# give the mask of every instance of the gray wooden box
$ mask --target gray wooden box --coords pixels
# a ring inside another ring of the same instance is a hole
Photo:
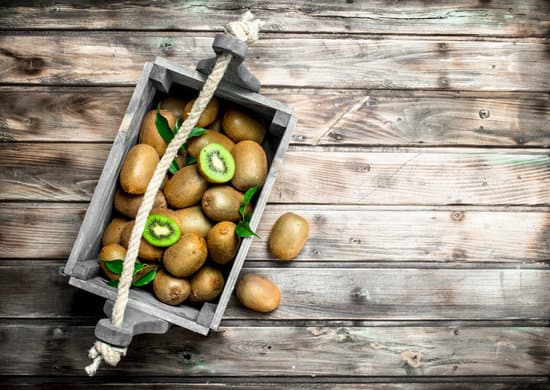
[[[145,113],[153,108],[158,95],[167,94],[173,86],[200,90],[206,78],[202,73],[179,66],[163,58],[158,58],[152,63],[146,63],[142,74],[132,96],[94,193],[65,268],[65,273],[70,276],[69,284],[107,299],[104,312],[110,316],[111,305],[116,297],[116,289],[108,286],[101,275],[97,257],[100,249],[102,233],[111,219],[113,199],[121,166],[128,150],[137,142],[140,126]],[[244,238],[227,277],[224,289],[217,303],[205,303],[199,308],[189,305],[171,306],[161,303],[149,292],[143,289],[131,288],[126,316],[133,324],[129,328],[130,335],[149,332],[162,333],[168,329],[169,324],[161,330],[154,326],[143,326],[144,321],[157,319],[162,323],[174,324],[205,335],[211,330],[218,329],[251,243],[251,238]],[[257,228],[281,165],[297,120],[292,114],[292,109],[286,105],[257,93],[238,86],[224,78],[220,84],[216,94],[218,98],[244,107],[262,117],[269,124],[268,131],[263,144],[270,165],[267,179],[257,198],[250,225],[253,229]],[[117,344],[130,344],[128,340]],[[135,323],[143,325],[134,329]]]

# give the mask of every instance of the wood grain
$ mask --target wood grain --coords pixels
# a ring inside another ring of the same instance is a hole
[[[292,144],[309,145],[414,145],[422,146],[469,145],[536,147],[550,147],[550,134],[546,129],[550,121],[550,97],[546,94],[457,94],[449,92],[377,91],[350,91],[315,89],[263,88],[262,94],[284,102],[292,106],[299,121],[292,140]],[[0,141],[46,142],[112,142],[120,123],[133,89],[126,87],[6,87],[0,87]]]
[[[147,335],[136,337],[128,354],[116,368],[102,367],[102,375],[109,375],[155,377],[168,375],[203,376],[314,376],[405,376],[414,377],[430,375],[546,375],[550,367],[550,329],[537,327],[516,327],[512,328],[490,327],[457,328],[443,327],[309,327],[246,327],[238,328],[224,327],[221,332],[205,338],[174,327],[165,335]],[[0,346],[0,360],[4,362],[0,370],[1,375],[27,375],[84,376],[83,366],[89,363],[84,349],[93,342],[93,328],[73,326],[64,323],[45,325],[14,323],[0,325],[3,342]]]
[[[261,31],[320,33],[330,32],[392,34],[462,34],[515,36],[544,35],[548,30],[548,3],[544,1],[532,1],[511,2],[502,0],[486,2],[466,1],[393,3],[381,0],[365,2],[359,1],[336,2],[328,1],[242,1],[235,3],[230,1],[188,2],[175,4],[167,0],[157,1],[152,4],[146,1],[96,3],[92,1],[81,1],[76,5],[69,1],[50,1],[42,1],[39,8],[31,1],[8,2],[0,16],[0,22],[4,29],[53,29],[180,30],[185,31],[220,30],[223,25],[238,18],[245,9],[250,9],[258,18],[267,21]]]
[[[310,227],[310,237],[305,247],[295,261],[300,262],[318,261],[323,262],[445,262],[465,263],[482,262],[514,262],[527,263],[546,262],[550,256],[550,220],[548,208],[526,209],[501,209],[486,210],[472,207],[420,208],[336,206],[284,205],[270,205],[266,208],[258,230],[261,238],[253,241],[246,261],[264,261],[273,259],[267,248],[267,241],[271,227],[280,215],[289,211],[298,213],[308,220]],[[0,257],[25,259],[40,258],[66,258],[69,254],[86,209],[87,204],[45,203],[5,203],[0,203],[0,224],[5,227],[0,234]]]
[[[546,65],[548,58],[547,41],[540,39],[518,40],[475,40],[446,38],[434,39],[407,38],[381,39],[348,37],[348,39],[318,38],[306,38],[300,37],[264,38],[250,48],[248,65],[253,73],[267,86],[317,87],[330,88],[431,89],[443,90],[528,91],[544,91],[550,89],[550,70]],[[127,85],[133,85],[138,78],[144,62],[161,55],[183,65],[193,68],[200,59],[212,56],[212,38],[201,34],[162,33],[88,32],[84,34],[53,32],[46,34],[25,33],[7,34],[0,36],[0,83]]]
[[[369,151],[352,151],[310,148],[301,150],[291,150],[286,154],[284,164],[270,199],[277,203],[292,203],[390,205],[410,204],[421,205],[471,204],[476,205],[544,205],[550,203],[550,156],[543,150],[539,152],[509,152],[469,150],[458,151],[411,149],[406,152]],[[108,144],[36,143],[0,143],[0,200],[89,201],[110,149]]]
[[[260,314],[244,309],[233,297],[224,315],[224,320],[294,321],[311,320],[366,321],[493,320],[550,320],[550,295],[546,293],[550,278],[550,269],[451,269],[374,268],[286,268],[279,264],[273,264],[272,268],[255,268],[246,263],[242,274],[255,273],[267,277],[278,285],[282,294],[281,307],[269,314]],[[69,286],[66,278],[59,273],[62,262],[46,261],[0,264],[0,292],[11,298],[0,302],[0,317],[5,318],[76,318],[101,316],[103,299]],[[47,294],[37,294],[37,291],[47,291]]]

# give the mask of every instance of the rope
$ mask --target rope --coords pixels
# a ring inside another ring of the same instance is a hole
[[[137,214],[124,261],[122,273],[118,284],[117,297],[112,310],[111,321],[114,326],[121,328],[124,321],[124,314],[128,301],[129,290],[132,282],[134,266],[137,257],[143,231],[149,214],[151,210],[157,193],[167,172],[168,167],[176,156],[179,149],[186,140],[190,132],[196,125],[201,115],[213,96],[232,58],[231,53],[225,52],[217,56],[215,65],[193,105],[190,113],[178,132],[169,144],[164,154],[157,165],[152,178],[145,192],[144,197]],[[103,361],[114,367],[127,352],[127,348],[118,348],[104,342],[97,340],[89,351],[89,357],[94,361],[84,369],[89,376],[94,376]],[[229,23],[226,27],[226,31],[240,40],[249,43],[255,42],[258,38],[258,32],[261,22],[253,19],[252,13],[248,10],[239,21]]]

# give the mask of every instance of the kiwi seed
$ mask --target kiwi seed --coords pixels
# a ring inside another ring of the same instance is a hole
[[[212,183],[225,183],[232,179],[235,173],[235,162],[233,157],[229,151],[222,145],[215,143],[210,143],[202,148],[199,154],[198,169],[201,175],[208,181]]]
[[[173,244],[179,240],[181,232],[177,222],[171,218],[164,215],[156,214],[152,214],[148,216],[144,232],[143,233],[143,238],[150,244],[159,247],[167,247]]]

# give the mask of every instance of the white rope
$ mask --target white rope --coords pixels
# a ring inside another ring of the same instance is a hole
[[[215,65],[193,105],[190,113],[178,132],[169,144],[163,156],[157,165],[152,178],[147,188],[141,205],[138,211],[132,231],[123,265],[123,270],[119,281],[116,300],[113,307],[111,319],[112,324],[118,327],[122,327],[133,275],[134,265],[137,257],[142,234],[149,214],[151,210],[157,193],[162,183],[170,164],[176,156],[179,149],[186,140],[190,132],[195,126],[214,94],[232,58],[230,53],[224,52],[217,57]],[[103,360],[111,366],[117,366],[122,356],[126,355],[127,348],[119,348],[97,340],[89,351],[89,357],[94,361],[84,369],[89,376],[94,376]],[[228,33],[245,42],[252,43],[258,39],[258,32],[261,22],[255,19],[248,10],[239,21],[230,23],[225,27]]]

